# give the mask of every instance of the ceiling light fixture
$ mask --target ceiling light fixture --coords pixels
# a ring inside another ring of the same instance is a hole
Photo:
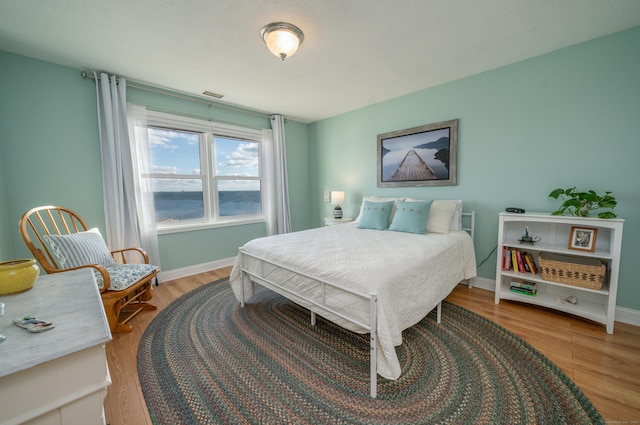
[[[284,59],[293,55],[297,50],[299,46],[304,41],[304,34],[299,28],[291,24],[283,22],[275,22],[264,26],[261,31],[261,37],[266,44],[271,53],[280,58],[284,61]]]

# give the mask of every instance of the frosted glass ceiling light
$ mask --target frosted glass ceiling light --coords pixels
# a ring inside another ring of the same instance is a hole
[[[299,46],[304,41],[304,34],[299,28],[291,24],[283,22],[275,22],[264,26],[261,31],[261,37],[266,44],[271,53],[280,58],[284,61],[284,59],[293,55],[297,50]]]

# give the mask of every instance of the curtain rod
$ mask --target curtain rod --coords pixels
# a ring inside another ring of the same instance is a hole
[[[159,108],[154,107],[150,106],[145,106],[146,109],[152,111],[170,114],[177,115],[184,117],[197,119],[205,121],[223,124],[228,124],[245,128],[256,130],[263,130],[263,128],[250,126],[229,121],[222,120],[211,117],[207,117],[199,115]]]
[[[210,100],[200,99],[195,95],[182,95],[174,92],[176,90],[161,88],[157,89],[140,85],[127,81],[126,85],[129,87],[141,90],[178,98],[207,105],[210,108],[215,105],[215,106],[239,112],[247,113],[253,115],[266,118],[270,118],[275,114],[269,114],[257,112],[233,106],[218,102],[215,102]],[[81,71],[81,78],[88,78],[94,80],[100,80],[100,77],[96,77],[92,74],[85,71]]]

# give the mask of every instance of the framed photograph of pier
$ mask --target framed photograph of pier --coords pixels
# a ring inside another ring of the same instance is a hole
[[[456,185],[457,159],[457,133],[458,119],[377,135],[378,187],[435,186],[449,186]]]

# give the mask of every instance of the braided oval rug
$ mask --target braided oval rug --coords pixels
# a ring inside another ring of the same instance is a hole
[[[369,398],[369,345],[367,336],[351,333],[319,317],[315,327],[309,324],[309,311],[264,288],[242,309],[233,296],[227,278],[198,288],[184,295],[162,310],[145,331],[138,350],[138,373],[151,418],[155,424],[550,424],[605,424],[604,420],[577,386],[553,363],[527,343],[507,330],[476,314],[453,304],[443,302],[442,324],[435,323],[435,311],[403,333],[403,344],[397,348],[403,374],[395,382],[378,377],[378,399]]]

